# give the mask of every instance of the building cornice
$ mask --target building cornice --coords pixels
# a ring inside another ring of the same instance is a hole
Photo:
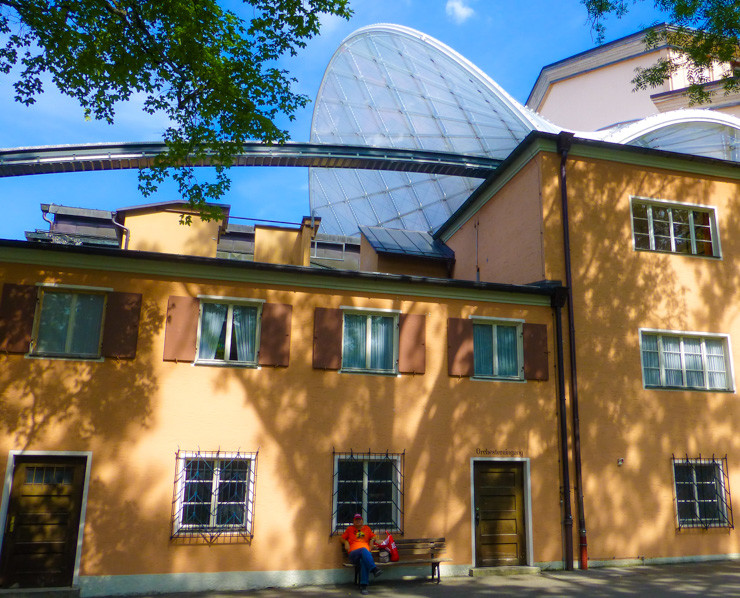
[[[44,245],[24,241],[0,240],[0,262],[34,265],[53,268],[92,270],[158,277],[173,280],[198,279],[209,282],[245,283],[294,289],[298,288],[379,295],[409,296],[528,305],[550,305],[551,298],[559,286],[516,285],[432,278],[414,276],[335,270],[319,270],[308,267],[278,265],[254,262],[235,262],[231,260],[117,249]]]

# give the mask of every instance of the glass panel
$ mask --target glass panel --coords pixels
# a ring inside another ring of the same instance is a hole
[[[684,338],[684,357],[686,372],[687,386],[692,387],[705,388],[704,377],[704,370],[701,352],[701,339],[695,338]]]
[[[688,224],[674,224],[675,251],[678,253],[690,254],[692,250],[691,241],[691,230]]]
[[[394,353],[393,349],[394,327],[394,318],[390,317],[376,316],[372,316],[371,321],[371,345],[370,368],[376,370],[383,370],[390,371],[394,369]]]
[[[216,359],[223,360],[225,352],[226,326],[226,321],[228,310],[228,306],[224,304],[206,303],[202,304],[199,356],[200,359],[211,360]]]
[[[38,329],[37,352],[59,354],[65,353],[67,335],[72,305],[72,293],[61,293],[43,292],[42,307]]]
[[[705,346],[707,357],[708,385],[710,389],[727,389],[731,386],[728,383],[726,368],[726,361],[724,353],[724,341],[719,339],[705,339]]]
[[[500,376],[515,377],[519,376],[518,367],[517,334],[517,326],[510,326],[496,325],[497,341],[497,360],[498,370],[497,374]]]
[[[681,364],[680,345],[680,339],[677,337],[662,337],[664,362],[665,366],[666,386],[684,386]]]
[[[241,504],[219,504],[217,509],[216,518],[216,525],[243,525],[245,522],[245,506],[242,502]]]
[[[366,352],[367,318],[365,315],[344,314],[343,360],[342,365],[345,368],[366,368]]]
[[[493,329],[492,325],[488,325],[474,324],[473,328],[474,338],[474,374],[477,376],[493,376]]]
[[[255,362],[256,358],[256,338],[257,318],[258,308],[253,306],[233,306],[233,315],[232,338],[230,356],[230,360],[251,363]]]
[[[635,247],[638,249],[650,249],[650,239],[648,234],[635,233]]]
[[[194,525],[205,526],[210,524],[210,512],[211,508],[213,472],[214,462],[200,459],[186,460],[185,467],[185,484],[183,502],[182,524],[187,525]]]
[[[104,303],[104,295],[78,294],[74,303],[74,309],[73,324],[71,332],[71,345],[69,345],[70,353],[81,355],[98,355],[99,353],[101,327]]]
[[[658,336],[642,334],[642,358],[645,381],[646,386],[660,386],[660,370],[658,344]]]

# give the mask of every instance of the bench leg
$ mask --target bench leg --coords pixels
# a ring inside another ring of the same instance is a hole
[[[433,563],[431,564],[432,572],[432,580],[436,579],[435,578],[435,572],[436,574],[436,578],[437,584],[439,584],[441,579],[440,574],[439,563]]]

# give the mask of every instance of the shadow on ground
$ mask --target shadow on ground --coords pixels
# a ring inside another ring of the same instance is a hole
[[[639,597],[660,598],[671,597],[740,598],[740,562],[723,562],[717,563],[592,569],[586,572],[544,572],[539,575],[473,578],[466,577],[444,578],[440,584],[418,581],[379,581],[370,588],[370,595],[379,598],[405,597],[411,598],[490,598],[555,596],[580,597]],[[158,598],[283,598],[316,598],[348,596],[360,596],[359,590],[351,585],[317,586],[286,589],[280,588],[241,592],[215,592],[175,595],[158,595]]]

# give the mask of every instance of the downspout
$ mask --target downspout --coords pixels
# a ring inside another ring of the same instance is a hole
[[[571,263],[566,168],[567,157],[574,137],[573,133],[563,131],[558,135],[557,144],[557,150],[561,157],[560,167],[561,208],[563,227],[563,241],[566,282],[570,365],[570,372],[572,421],[574,442],[574,460],[575,480],[578,505],[579,549],[579,568],[585,571],[588,567],[587,536],[584,508],[582,474],[579,411],[576,358],[576,352]]]
[[[123,239],[124,237],[123,249],[126,250],[128,249],[130,234],[130,230],[126,227],[116,221],[117,212],[112,212],[112,223],[123,231]]]
[[[562,320],[562,308],[566,301],[566,292],[562,289],[556,291],[551,300],[551,304],[555,311],[556,341],[558,381],[559,436],[562,474],[563,525],[564,529],[565,569],[569,571],[573,571],[573,519],[571,505],[570,480],[568,450],[567,416],[566,403]]]

